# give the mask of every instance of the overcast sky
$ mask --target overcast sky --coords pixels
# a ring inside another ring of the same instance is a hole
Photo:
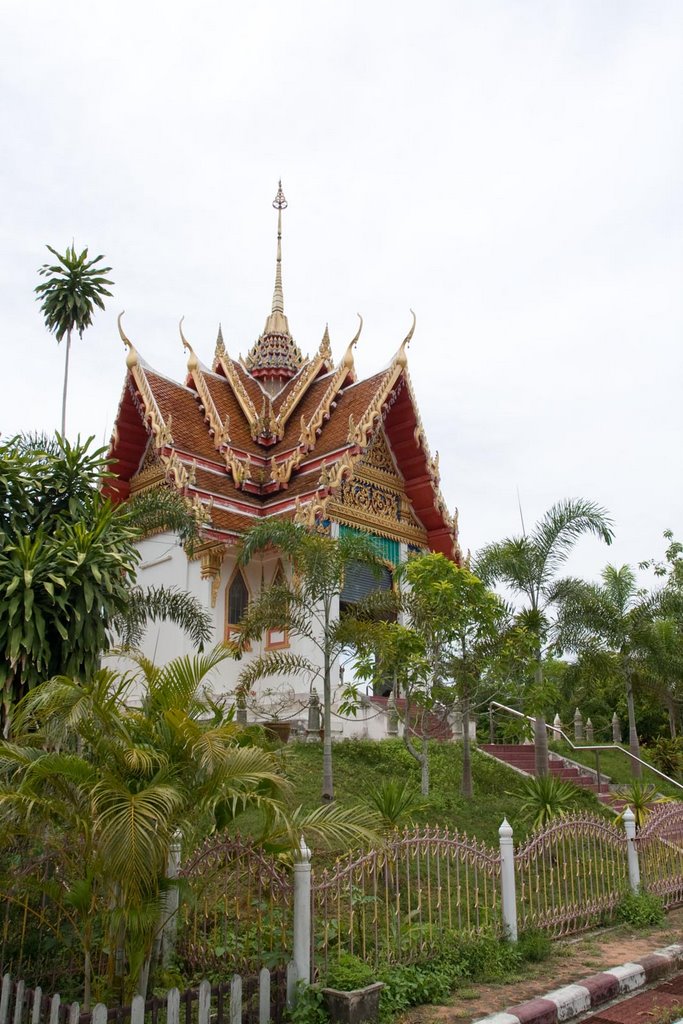
[[[210,364],[219,320],[231,355],[245,353],[264,327],[273,287],[276,217],[271,205],[280,176],[290,205],[284,215],[283,268],[286,313],[303,352],[315,351],[327,321],[337,359],[355,332],[359,310],[366,321],[356,355],[361,375],[386,365],[417,313],[409,364],[431,448],[440,452],[443,495],[460,510],[461,542],[472,549],[519,530],[518,488],[527,526],[558,498],[581,495],[602,503],[613,515],[618,539],[610,550],[591,540],[580,541],[570,570],[594,578],[607,560],[632,563],[663,550],[662,530],[683,531],[681,341],[683,330],[683,2],[660,0],[364,2],[94,2],[4,0],[0,9],[0,124],[1,140],[0,335],[6,375],[0,424],[3,433],[59,426],[64,348],[45,332],[33,292],[47,242],[62,250],[72,241],[107,255],[115,282],[114,297],[73,351],[67,432],[109,438],[126,368],[114,318],[124,308],[126,331],[150,365],[179,380],[186,369],[177,320],[202,359]]]

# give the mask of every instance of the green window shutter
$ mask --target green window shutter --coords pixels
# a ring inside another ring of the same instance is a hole
[[[347,536],[365,537],[369,539],[379,556],[394,565],[398,565],[400,560],[400,545],[398,541],[383,537],[378,536],[371,533],[343,525],[339,526],[340,537]]]

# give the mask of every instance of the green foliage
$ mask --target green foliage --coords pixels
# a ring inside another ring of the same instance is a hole
[[[641,929],[662,924],[665,916],[664,907],[661,899],[655,895],[642,890],[637,893],[630,892],[623,896],[616,907],[616,913],[617,919],[637,928]]]
[[[641,829],[655,805],[671,801],[670,797],[659,794],[655,784],[633,779],[630,783],[617,787],[612,796],[613,801],[625,801],[632,811],[635,817],[636,828]],[[618,815],[617,821],[622,822],[626,808]]]
[[[529,929],[518,936],[517,949],[524,961],[530,963],[538,963],[543,962],[551,956],[552,952],[552,940],[548,934],[538,929]]]
[[[350,991],[381,980],[385,986],[380,995],[380,1019],[387,1024],[412,1006],[443,1003],[453,991],[468,983],[499,983],[517,975],[524,963],[537,963],[549,958],[551,951],[551,942],[543,933],[532,931],[522,935],[516,944],[505,942],[493,934],[471,938],[455,932],[447,932],[442,935],[439,954],[408,964],[381,964],[375,970],[357,957],[344,953],[337,963],[332,963],[320,985]],[[320,986],[302,987],[298,1004],[290,1018],[294,1024],[325,1024],[327,1019],[322,1002]]]
[[[99,265],[104,258],[101,254],[89,261],[87,247],[78,255],[73,244],[62,255],[48,244],[47,249],[58,259],[58,264],[44,264],[37,273],[47,279],[35,288],[37,299],[41,304],[41,309],[47,329],[56,336],[59,343],[67,333],[75,330],[82,336],[84,330],[91,325],[95,305],[104,310],[104,297],[112,297],[106,286],[114,283],[105,276],[112,268]]]
[[[365,987],[377,980],[374,969],[367,963],[355,955],[343,951],[330,962],[326,975],[325,982],[326,987],[330,987],[342,991],[351,991]]]
[[[13,702],[41,681],[61,674],[83,680],[96,673],[102,653],[109,648],[111,631],[118,629],[124,639],[135,644],[149,618],[167,617],[189,632],[197,645],[210,639],[213,620],[192,596],[164,588],[144,590],[133,583],[139,556],[134,544],[148,524],[154,501],[146,497],[144,507],[134,503],[116,506],[102,494],[108,475],[105,449],[93,449],[91,441],[71,443],[61,437],[18,436],[0,443],[0,684],[2,688],[4,717],[9,716]],[[192,518],[179,495],[170,500],[163,491],[156,492],[163,515]]]
[[[579,794],[578,787],[566,781],[548,775],[525,779],[520,786],[520,790],[523,797],[522,812],[531,822],[534,828],[540,828],[545,826],[553,819],[564,816],[577,805]]]
[[[367,793],[367,801],[380,816],[384,828],[388,831],[392,831],[400,826],[412,821],[415,813],[425,808],[426,803],[415,786],[408,780],[397,778],[383,779],[378,785],[371,786]]]
[[[683,737],[677,736],[674,740],[660,735],[649,748],[650,757],[656,768],[657,768],[669,777],[679,780],[683,771]]]
[[[107,628],[111,619],[125,608],[138,557],[134,547],[135,531],[122,514],[99,491],[106,466],[103,449],[91,450],[90,441],[72,444],[59,437],[54,441],[36,437],[14,437],[0,445],[0,669],[5,715],[16,697],[46,678],[62,673],[82,678],[95,671],[102,651],[108,647]]]
[[[348,534],[336,539],[287,521],[270,520],[256,524],[243,538],[240,559],[241,564],[247,564],[259,552],[274,547],[291,562],[291,578],[285,575],[259,595],[251,604],[241,624],[236,648],[239,655],[253,642],[259,642],[265,630],[273,628],[286,630],[290,636],[304,639],[318,651],[318,659],[284,652],[270,652],[252,659],[240,675],[239,692],[246,694],[257,680],[276,675],[303,676],[309,686],[322,683],[322,698],[325,756],[322,775],[322,800],[333,800],[331,704],[332,700],[331,667],[341,653],[346,642],[343,624],[333,614],[347,569],[357,563],[365,564],[378,574],[383,564],[370,538],[362,535]]]

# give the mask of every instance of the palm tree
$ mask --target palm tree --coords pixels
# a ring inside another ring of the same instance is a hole
[[[83,952],[85,1001],[89,1001],[94,958],[92,945],[98,935],[109,958],[108,973],[112,981],[123,958],[127,962],[127,993],[146,990],[158,935],[166,920],[164,897],[169,887],[167,868],[170,846],[179,832],[186,850],[192,851],[212,832],[227,827],[244,811],[256,812],[256,842],[285,856],[297,847],[302,834],[337,843],[376,841],[372,815],[362,809],[325,806],[311,812],[287,808],[288,783],[277,755],[259,746],[259,736],[235,723],[227,703],[211,694],[210,674],[232,652],[223,645],[200,657],[178,657],[161,668],[139,655],[136,670],[123,674],[102,668],[84,682],[60,676],[29,692],[17,708],[15,741],[0,744],[0,842],[7,845],[22,836],[27,846],[38,843],[36,874],[42,879],[47,865],[60,883],[45,894],[57,901],[58,917],[66,915]],[[32,858],[24,857],[25,872],[2,882],[25,901]]]
[[[115,633],[122,645],[136,646],[149,619],[167,618],[189,633],[193,643],[200,647],[214,635],[211,614],[190,594],[167,588],[142,589],[134,581],[139,556],[134,542],[162,524],[182,532],[186,545],[198,534],[198,526],[184,498],[168,490],[157,489],[116,507],[103,494],[101,482],[106,481],[107,463],[104,450],[93,450],[89,441],[71,444],[64,438],[20,436],[0,442],[0,628],[0,688],[2,692],[0,724],[8,733],[13,705],[29,689],[58,674],[86,679],[94,674]]]
[[[473,571],[487,584],[501,583],[527,602],[523,612],[524,625],[537,639],[535,662],[535,682],[538,695],[542,695],[543,681],[542,651],[550,626],[549,614],[554,598],[553,582],[559,569],[566,561],[575,543],[582,534],[591,533],[610,545],[614,535],[611,522],[605,510],[594,503],[583,499],[566,499],[552,506],[536,524],[530,534],[525,533],[486,546],[477,555]],[[546,722],[541,709],[534,719],[536,775],[546,775],[548,771],[548,752]]]
[[[112,268],[97,265],[105,258],[100,255],[88,261],[88,248],[77,254],[73,242],[63,256],[48,244],[47,249],[59,260],[57,264],[44,264],[38,271],[39,275],[46,278],[35,290],[48,331],[55,334],[59,344],[66,334],[66,348],[61,423],[61,435],[65,435],[66,404],[68,381],[69,359],[72,332],[76,330],[81,338],[85,329],[91,326],[94,306],[104,309],[104,298],[113,294],[104,286],[114,284],[105,276]]]
[[[627,564],[619,568],[609,565],[602,571],[602,584],[593,584],[573,578],[559,581],[554,592],[558,603],[558,641],[565,648],[586,657],[603,654],[613,657],[625,688],[628,712],[630,753],[636,758],[640,757],[635,708],[633,682],[647,644],[650,643],[653,656],[657,648],[658,631],[652,629],[652,615],[657,599],[639,588],[633,571]],[[631,760],[631,768],[634,778],[640,778],[642,771],[639,761]]]
[[[292,563],[291,579],[284,577],[262,593],[250,606],[240,625],[238,650],[243,651],[268,628],[286,629],[290,636],[305,637],[317,651],[321,660],[317,663],[306,656],[282,651],[269,652],[253,660],[240,674],[240,688],[247,692],[257,680],[277,675],[304,676],[312,685],[315,680],[322,681],[323,699],[323,762],[322,801],[334,800],[332,761],[332,669],[344,647],[345,641],[336,609],[345,574],[352,565],[363,563],[378,572],[382,563],[369,538],[347,534],[337,539],[286,521],[265,521],[256,525],[244,538],[240,558],[241,564],[247,564],[256,553],[269,549],[277,549]]]

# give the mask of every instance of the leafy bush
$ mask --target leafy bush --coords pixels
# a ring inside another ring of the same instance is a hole
[[[683,772],[683,740],[680,736],[673,739],[661,736],[654,741],[649,751],[651,759],[656,768],[671,778],[678,779]]]
[[[333,959],[329,965],[325,980],[325,986],[342,991],[353,991],[364,987],[378,980],[374,969],[367,963],[355,955],[341,951],[337,960]]]
[[[628,893],[623,896],[616,908],[617,919],[638,928],[660,925],[664,919],[664,909],[662,901],[659,897],[651,893],[642,890],[637,893]]]
[[[531,963],[539,963],[548,959],[552,952],[552,941],[548,934],[538,929],[531,929],[520,934],[517,945],[517,949],[523,961]]]
[[[550,775],[526,778],[520,788],[524,800],[521,810],[531,820],[534,827],[539,828],[548,824],[552,819],[566,815],[576,804],[579,794],[578,787],[568,782],[563,781]]]
[[[469,981],[486,982],[501,980],[511,974],[516,974],[524,961],[518,945],[502,940],[494,934],[484,935],[474,938],[463,938],[459,933],[450,933],[445,937],[442,949],[442,956],[447,962],[458,966],[461,975]]]
[[[412,822],[413,817],[416,812],[425,809],[427,804],[416,787],[410,780],[397,777],[385,779],[377,785],[370,787],[367,794],[367,802],[379,813],[385,830],[392,830],[404,824]]]

